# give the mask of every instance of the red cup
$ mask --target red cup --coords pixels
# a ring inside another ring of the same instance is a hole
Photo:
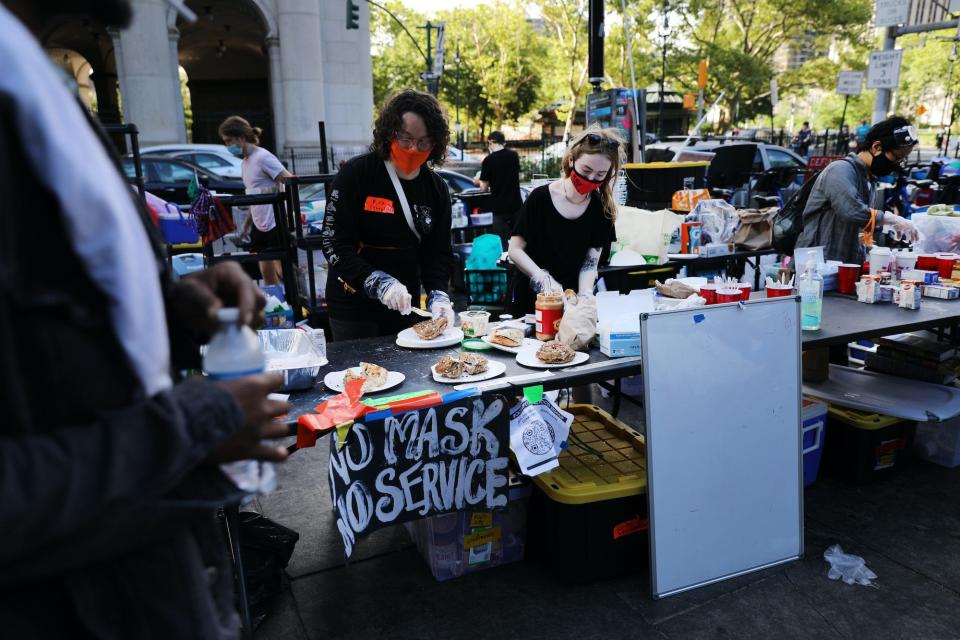
[[[950,279],[952,275],[954,262],[958,258],[953,254],[937,254],[937,269],[941,278]]]
[[[837,289],[839,293],[849,295],[856,295],[856,283],[860,277],[861,269],[860,265],[854,264],[841,264],[838,269],[838,282]]]
[[[716,293],[717,304],[720,304],[741,301],[742,298],[741,289],[718,289]]]
[[[769,285],[765,288],[767,298],[778,297],[784,297],[789,296],[793,293],[793,288],[791,285],[777,284]]]
[[[744,283],[740,283],[736,286],[741,290],[741,301],[749,301],[752,290],[752,285]]]
[[[917,259],[915,268],[919,270],[935,271],[939,269],[937,256],[933,254],[920,254]]]
[[[708,305],[717,303],[717,285],[713,284],[701,285],[699,295],[705,299]]]

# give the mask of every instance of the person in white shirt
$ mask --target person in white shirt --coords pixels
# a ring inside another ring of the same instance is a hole
[[[242,177],[247,195],[272,193],[282,189],[285,179],[292,176],[283,166],[276,156],[259,145],[259,137],[262,131],[259,127],[254,127],[246,120],[239,116],[230,116],[219,126],[219,133],[223,142],[233,154],[243,158],[242,169]],[[272,205],[251,205],[250,210],[253,227],[250,235],[253,247],[258,251],[264,251],[281,247],[280,231],[277,226]],[[280,260],[259,262],[262,279],[266,285],[280,285],[282,269]]]

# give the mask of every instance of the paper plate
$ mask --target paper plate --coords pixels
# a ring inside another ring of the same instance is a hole
[[[447,384],[458,384],[483,381],[502,375],[506,371],[506,366],[503,362],[495,361],[488,361],[488,370],[482,373],[473,375],[464,375],[456,379],[446,378],[438,374],[436,370],[436,365],[432,365],[431,369],[434,381]]]
[[[424,340],[418,337],[412,328],[405,329],[398,334],[396,344],[402,347],[414,349],[430,349],[448,347],[458,344],[463,340],[464,336],[462,330],[458,327],[449,328],[436,338],[432,340]]]
[[[582,352],[575,352],[575,357],[570,361],[566,363],[554,363],[556,364],[545,363],[539,360],[536,355],[538,348],[526,348],[519,351],[516,356],[517,363],[523,366],[535,368],[549,369],[552,368],[562,368],[584,363],[589,359],[589,354]]]
[[[539,347],[538,345],[543,344],[539,341],[531,338],[524,338],[522,344],[516,347],[509,347],[492,342],[489,336],[483,336],[482,338],[483,342],[489,345],[493,348],[506,352],[514,354],[519,353],[522,349],[527,348]]]
[[[374,388],[365,390],[364,393],[378,393],[397,386],[401,384],[405,379],[404,374],[398,372],[388,371],[387,379],[384,385]],[[346,370],[327,373],[323,381],[325,386],[332,391],[341,392],[344,390],[343,380]],[[352,370],[358,374],[360,371],[360,367],[353,367]]]

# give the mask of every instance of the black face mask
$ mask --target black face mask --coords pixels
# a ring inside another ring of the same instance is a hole
[[[883,152],[876,156],[872,156],[870,171],[874,176],[881,177],[887,176],[899,169],[900,165],[898,162],[893,161],[888,158],[885,152]]]

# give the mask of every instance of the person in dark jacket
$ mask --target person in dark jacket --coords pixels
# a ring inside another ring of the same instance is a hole
[[[345,340],[394,334],[412,325],[411,306],[420,304],[421,282],[427,294],[427,306],[435,318],[445,317],[451,327],[454,322],[453,310],[447,290],[450,282],[451,244],[451,199],[444,180],[425,164],[429,161],[437,165],[443,162],[449,138],[448,122],[440,104],[432,95],[407,88],[386,100],[375,123],[370,152],[352,159],[343,166],[329,189],[321,238],[322,249],[330,267],[326,296],[334,340]]]
[[[0,6],[0,57],[5,63],[0,79],[0,308],[0,400],[5,412],[0,428],[0,636],[15,638],[235,638],[240,633],[227,550],[214,510],[219,506],[237,504],[243,496],[217,465],[240,459],[283,460],[286,450],[260,443],[286,431],[271,419],[288,408],[266,396],[280,384],[279,376],[261,375],[216,383],[201,378],[175,384],[173,371],[200,366],[197,344],[214,329],[216,310],[224,305],[239,307],[242,320],[252,324],[262,312],[263,298],[237,265],[223,264],[172,284],[155,230],[92,119],[66,87],[27,26],[36,33],[65,14],[87,13],[111,26],[123,27],[132,10],[125,0],[4,0]]]
[[[891,212],[878,211],[870,207],[873,194],[872,180],[877,177],[883,177],[897,171],[918,141],[915,130],[905,118],[895,116],[874,125],[866,135],[863,150],[830,164],[819,174],[812,188],[803,213],[804,227],[796,243],[797,248],[824,246],[824,259],[862,264],[866,257],[866,246],[871,243],[875,227],[886,225],[892,227],[895,232],[910,239],[916,239],[916,229],[911,222]]]

